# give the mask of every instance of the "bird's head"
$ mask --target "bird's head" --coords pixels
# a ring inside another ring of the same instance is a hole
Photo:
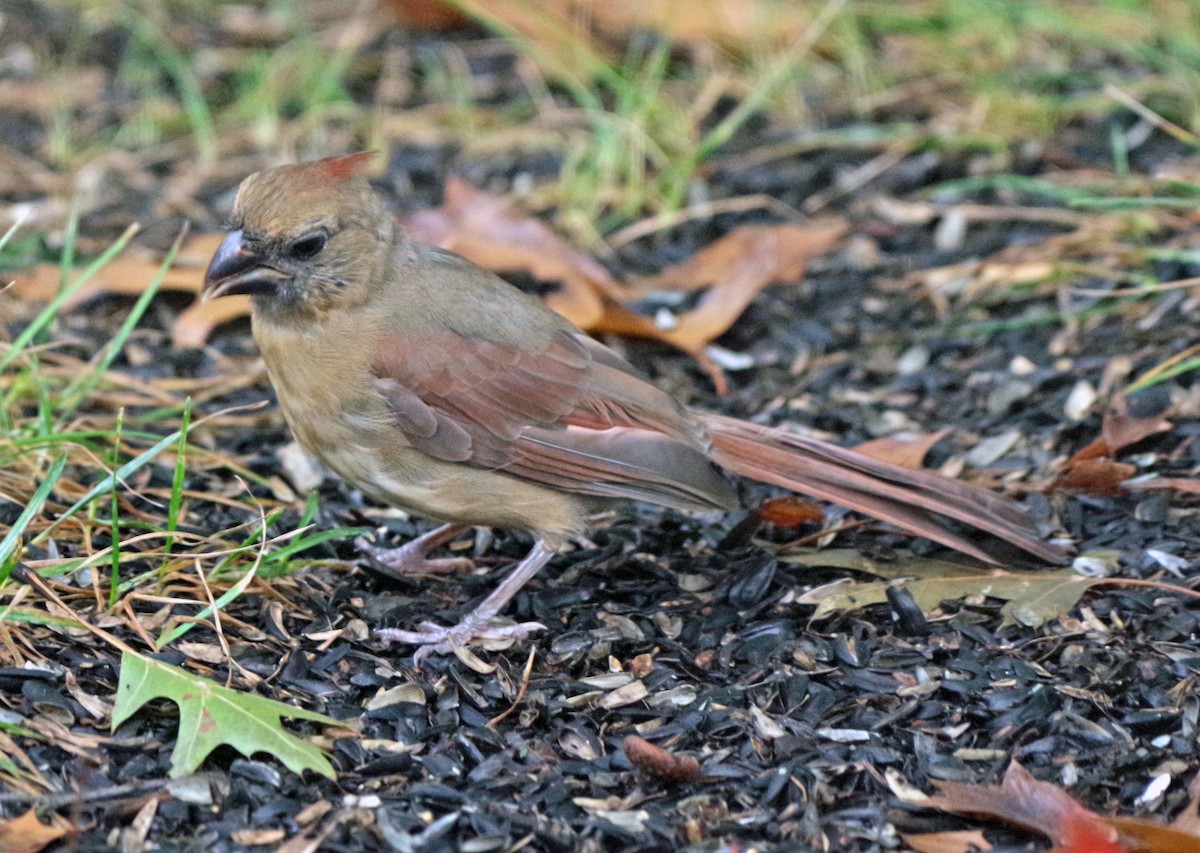
[[[395,219],[367,182],[362,169],[375,154],[364,152],[265,170],[248,176],[240,186],[234,203],[231,228],[214,255],[205,275],[202,292],[205,299],[237,294],[251,294],[258,309],[278,311],[317,310],[340,301],[363,297],[379,264],[385,263],[395,232]]]

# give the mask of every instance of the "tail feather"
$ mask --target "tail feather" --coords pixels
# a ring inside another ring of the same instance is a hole
[[[1063,551],[1041,540],[1033,523],[1021,507],[1006,498],[980,488],[930,472],[905,468],[783,429],[767,427],[708,413],[702,415],[712,437],[714,462],[737,474],[830,501],[872,516],[989,563],[997,563],[996,558],[971,538],[944,525],[948,517],[1005,541],[1048,563],[1063,564],[1069,559]]]

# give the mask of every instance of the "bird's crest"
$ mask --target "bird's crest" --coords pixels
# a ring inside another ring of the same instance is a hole
[[[331,182],[342,183],[361,176],[368,163],[377,156],[379,152],[373,151],[363,151],[346,155],[331,157],[315,161],[307,165],[315,177]]]
[[[289,239],[312,230],[316,222],[337,223],[358,222],[377,214],[381,220],[390,219],[379,199],[366,182],[365,168],[378,152],[368,151],[296,164],[280,166],[255,173],[247,178],[238,189],[233,208],[233,220],[259,238],[270,236]]]

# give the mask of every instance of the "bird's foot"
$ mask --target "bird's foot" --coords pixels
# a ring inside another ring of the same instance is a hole
[[[468,666],[481,673],[491,673],[496,667],[483,661],[470,650],[469,644],[478,644],[490,649],[506,648],[538,631],[546,630],[546,626],[537,622],[498,624],[478,618],[472,613],[454,626],[448,627],[429,622],[422,622],[414,632],[398,629],[377,629],[374,636],[386,643],[400,642],[419,646],[413,656],[414,666],[420,671],[422,661],[431,654],[442,654],[453,653]]]
[[[469,667],[481,673],[489,673],[496,668],[481,660],[467,648],[469,643],[481,643],[490,648],[505,648],[512,643],[547,627],[537,622],[495,625],[492,620],[511,600],[516,594],[553,556],[555,547],[540,537],[525,559],[468,615],[453,627],[443,627],[430,622],[422,623],[415,632],[396,629],[384,629],[376,631],[376,636],[386,642],[402,642],[419,646],[413,658],[415,667],[419,670],[421,662],[428,655],[452,652]]]
[[[449,574],[472,569],[474,565],[470,558],[456,557],[432,559],[427,556],[429,551],[451,540],[466,528],[456,525],[446,525],[396,548],[388,548],[377,546],[360,537],[355,544],[360,552],[370,557],[394,573],[408,575],[432,575]]]

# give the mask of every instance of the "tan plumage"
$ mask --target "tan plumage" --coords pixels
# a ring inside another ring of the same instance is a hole
[[[550,557],[560,541],[582,531],[586,516],[598,503],[617,498],[644,500],[682,509],[724,509],[735,505],[735,493],[717,464],[726,470],[844,504],[984,560],[992,559],[986,546],[942,524],[943,517],[966,523],[1050,562],[1063,562],[1062,552],[1042,542],[1019,506],[965,483],[888,464],[790,432],[685,409],[643,377],[635,368],[528,295],[456,255],[409,241],[361,174],[363,154],[262,171],[245,179],[233,207],[236,226],[218,251],[205,278],[207,294],[253,293],[253,329],[285,416],[299,442],[339,475],[379,501],[458,524],[526,529],[539,538],[534,551],[487,601],[452,630],[429,625],[416,632],[380,632],[385,636],[423,645],[418,654],[444,650],[496,631],[485,624]],[[424,543],[381,555],[400,566],[421,558]]]

